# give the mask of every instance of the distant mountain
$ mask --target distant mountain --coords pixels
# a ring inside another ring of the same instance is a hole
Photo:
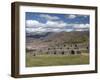
[[[67,44],[72,43],[70,44],[75,43],[89,43],[89,31],[74,31],[72,32],[50,32],[38,34],[30,33],[32,34],[26,34],[26,43],[32,43],[30,44],[32,45],[30,46],[36,45],[36,46],[40,45],[53,46],[58,45],[62,44],[60,45],[65,44]],[[29,45],[31,45],[29,44],[27,44]]]
[[[27,37],[34,38],[38,39],[42,37],[46,37],[52,33],[53,32],[46,32],[38,33],[32,32],[34,33],[26,33],[26,37],[29,38]]]
[[[45,40],[50,40],[57,41],[62,42],[60,41],[73,42],[77,42],[84,41],[88,41],[89,37],[89,31],[74,31],[72,32],[63,32],[52,34],[46,37]]]
[[[32,33],[30,34],[26,34],[26,43],[34,43],[32,42],[37,43],[39,42],[41,45],[42,43],[45,44],[51,44],[49,45],[55,44],[53,45],[57,44],[72,43],[81,43],[85,42],[88,43],[89,41],[89,31],[75,31],[71,32],[58,32],[60,33],[54,32],[50,32],[38,34],[32,34]]]

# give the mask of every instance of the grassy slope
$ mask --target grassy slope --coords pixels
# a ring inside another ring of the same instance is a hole
[[[50,55],[46,55],[38,56],[33,56],[29,54],[27,54],[26,57],[26,66],[28,67],[41,66],[51,66],[64,65],[71,65],[84,64],[89,64],[89,55],[71,55],[69,56],[63,55],[57,56],[59,55],[52,55],[54,56]]]

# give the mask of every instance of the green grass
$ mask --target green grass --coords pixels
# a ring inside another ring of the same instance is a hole
[[[85,64],[89,64],[89,55],[68,55],[70,56],[66,55],[42,55],[38,56],[40,55],[35,56],[31,56],[33,55],[27,53],[26,58],[26,67],[30,67],[41,66],[51,66],[64,65],[74,65]]]

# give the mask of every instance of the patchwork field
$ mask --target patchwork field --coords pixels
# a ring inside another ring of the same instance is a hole
[[[71,56],[65,55],[40,55],[34,56],[30,54],[26,54],[26,67],[30,67],[41,66],[52,66],[65,65],[76,65],[85,64],[89,64],[89,55],[88,54],[80,55],[69,55]]]

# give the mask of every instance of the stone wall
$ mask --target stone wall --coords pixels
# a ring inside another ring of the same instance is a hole
[[[68,45],[63,44],[65,45],[60,45],[59,47],[55,46],[56,47],[45,47],[38,49],[33,49],[29,50],[31,55],[32,53],[34,56],[37,55],[41,55],[45,54],[52,55],[72,55],[84,53],[89,53],[88,43],[87,45],[85,44],[69,44],[71,45],[67,44]]]

